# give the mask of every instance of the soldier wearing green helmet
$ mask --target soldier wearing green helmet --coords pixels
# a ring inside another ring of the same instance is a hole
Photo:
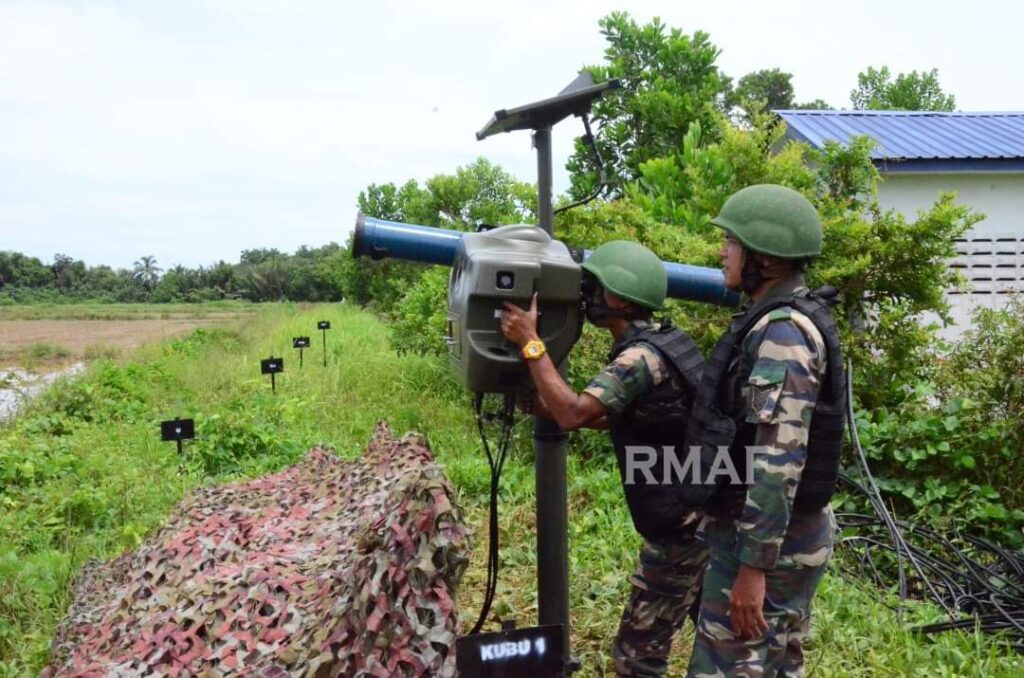
[[[725,231],[720,257],[727,287],[745,294],[746,303],[710,356],[687,429],[687,447],[703,451],[727,449],[741,477],[706,488],[684,488],[685,500],[705,504],[707,510],[697,534],[711,547],[688,676],[803,676],[802,643],[809,630],[811,601],[832,553],[836,525],[829,503],[836,483],[844,429],[846,382],[837,332],[825,298],[809,291],[803,280],[804,265],[821,253],[822,229],[817,211],[801,193],[775,184],[746,187],[729,198],[712,223]]]
[[[673,637],[699,598],[700,578],[708,559],[708,547],[694,537],[699,515],[682,501],[676,487],[658,478],[630,472],[630,454],[665,455],[664,446],[675,446],[686,427],[703,366],[701,355],[690,337],[667,323],[656,324],[652,312],[662,309],[668,281],[661,260],[646,247],[627,241],[612,241],[597,248],[582,266],[584,273],[584,302],[587,320],[609,332],[613,344],[607,366],[593,378],[582,393],[575,393],[540,346],[536,330],[536,297],[528,312],[508,303],[502,317],[502,331],[509,340],[522,347],[537,394],[535,405],[567,431],[583,427],[609,429],[620,472],[625,497],[635,528],[645,539],[613,648],[615,673],[627,676],[655,676],[664,674]],[[664,468],[664,459],[654,459],[654,469]]]

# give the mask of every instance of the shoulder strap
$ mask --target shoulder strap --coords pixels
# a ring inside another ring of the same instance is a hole
[[[703,374],[704,361],[699,349],[690,336],[670,325],[666,324],[656,331],[652,331],[640,340],[656,349],[667,362],[672,365],[682,378],[691,392],[697,389]]]

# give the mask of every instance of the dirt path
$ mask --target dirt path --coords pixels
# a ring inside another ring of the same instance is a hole
[[[80,355],[87,347],[100,345],[121,348],[133,348],[149,342],[184,333],[200,326],[209,326],[223,322],[218,319],[162,319],[152,320],[0,320],[0,346],[13,349],[44,343],[66,348],[74,355]]]

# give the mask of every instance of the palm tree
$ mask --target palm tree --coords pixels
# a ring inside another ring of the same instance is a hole
[[[151,255],[147,255],[134,262],[133,267],[133,278],[148,290],[152,290],[158,281],[161,273],[162,269],[156,266],[157,262],[156,258]]]

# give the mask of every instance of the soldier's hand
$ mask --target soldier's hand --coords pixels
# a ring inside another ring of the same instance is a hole
[[[516,305],[505,301],[505,309],[501,315],[501,329],[505,337],[514,344],[521,347],[531,340],[539,339],[537,332],[537,294],[534,293],[529,310],[524,310]]]
[[[741,639],[750,640],[762,637],[769,628],[763,614],[763,609],[765,597],[765,575],[763,570],[744,565],[740,565],[736,578],[733,584],[730,596],[730,610],[729,614],[734,631]]]

